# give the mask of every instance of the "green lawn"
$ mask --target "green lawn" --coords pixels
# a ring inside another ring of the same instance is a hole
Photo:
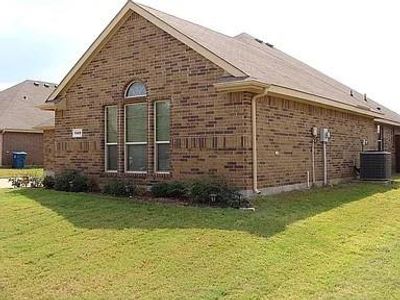
[[[25,175],[32,176],[42,176],[43,174],[43,170],[42,168],[32,167],[33,168],[20,169],[16,169],[0,168],[0,178],[9,178],[15,176],[21,176]]]
[[[123,299],[128,298],[189,299],[248,298],[299,299],[400,299],[400,191],[396,185],[352,184],[333,188],[261,198],[255,202],[256,212],[246,212],[229,209],[198,208],[161,204],[148,204],[91,195],[81,195],[39,190],[0,190],[0,299],[60,299]]]

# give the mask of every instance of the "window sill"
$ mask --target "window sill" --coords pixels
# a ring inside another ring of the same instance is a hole
[[[127,171],[123,173],[122,172],[122,176],[128,177],[145,178],[149,175],[148,174],[147,172],[133,172]]]
[[[172,176],[171,172],[158,172],[154,173],[140,172],[122,172],[124,173],[118,172],[103,172],[102,177],[109,178],[132,178],[151,179],[151,178],[158,179],[168,179],[172,177]]]
[[[156,172],[153,174],[154,178],[171,178],[172,176],[171,172]]]

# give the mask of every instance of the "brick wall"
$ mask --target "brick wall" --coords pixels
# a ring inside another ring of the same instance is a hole
[[[47,174],[52,174],[54,167],[55,146],[54,134],[54,130],[44,130],[43,137],[43,144],[44,142],[43,151],[44,155],[43,166],[46,173]]]
[[[250,190],[252,185],[251,124],[251,99],[253,95],[248,93],[217,94],[212,85],[226,75],[224,71],[197,53],[136,14],[132,13],[99,52],[94,55],[76,79],[60,97],[66,100],[66,110],[56,112],[56,127],[54,135],[55,154],[54,171],[59,172],[65,169],[78,169],[99,180],[100,184],[112,177],[124,177],[146,183],[167,179],[186,179],[190,177],[216,173],[225,177],[240,188]],[[361,150],[361,139],[369,140],[368,148],[375,149],[377,144],[376,126],[371,119],[350,114],[269,97],[258,101],[258,129],[259,187],[264,188],[306,182],[306,171],[311,171],[311,127],[328,128],[332,130],[332,139],[328,146],[328,175],[330,179],[352,177],[354,165],[358,163],[358,155]],[[124,105],[144,101],[148,109],[148,163],[146,175],[124,174]],[[153,105],[156,100],[169,100],[171,104],[171,175],[154,175],[154,130]],[[108,105],[117,105],[119,109],[119,165],[117,174],[104,173],[104,107]],[[128,84],[136,80],[145,83],[149,94],[146,98],[126,100],[123,96]],[[316,142],[316,180],[322,180],[322,143]],[[73,139],[71,132],[75,128],[83,128],[83,139]],[[387,147],[393,145],[388,142]]]
[[[55,147],[55,170],[59,172],[64,169],[80,169],[92,177],[106,178],[115,176],[130,177],[148,181],[160,180],[164,178],[182,179],[192,176],[215,173],[225,176],[233,183],[243,188],[249,185],[251,177],[250,152],[251,143],[250,110],[251,94],[246,93],[224,94],[217,94],[213,86],[215,82],[226,75],[224,71],[188,47],[133,12],[102,49],[90,61],[79,76],[62,96],[68,101],[66,110],[56,112]],[[124,104],[147,101],[149,118],[148,137],[148,176],[124,174],[123,118]],[[154,174],[153,106],[155,100],[171,100],[171,160],[172,170],[170,176]],[[117,175],[104,173],[104,107],[108,105],[118,105],[120,134],[119,141],[119,171]],[[135,80],[144,82],[148,91],[148,97],[134,100],[123,99],[124,92],[129,83]],[[83,128],[83,139],[72,139],[70,131],[74,128]]]
[[[265,97],[257,101],[258,110],[257,115],[258,129],[257,133],[258,145],[258,178],[260,188],[306,183],[308,170],[312,178],[312,161],[311,154],[312,142],[311,127],[331,129],[332,137],[327,147],[328,169],[328,179],[348,178],[354,176],[353,169],[355,165],[359,166],[359,154],[362,150],[361,140],[368,139],[368,144],[364,150],[376,150],[378,137],[376,125],[373,120],[365,117],[318,107],[273,97]],[[315,146],[315,159],[316,181],[323,181],[323,167],[322,144],[318,137]],[[385,149],[394,152],[392,128],[385,126]]]
[[[2,157],[2,162],[3,166],[12,166],[12,151],[23,151],[28,153],[26,163],[26,165],[35,165],[39,166],[43,165],[43,135],[36,133],[19,133],[7,132],[3,134]]]
[[[381,125],[384,133],[383,132],[384,140],[384,151],[387,151],[392,153],[392,168],[394,172],[396,169],[396,164],[395,145],[395,133],[396,135],[395,129],[393,126],[385,125]]]

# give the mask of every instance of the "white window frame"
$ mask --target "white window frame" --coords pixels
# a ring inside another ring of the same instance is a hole
[[[104,148],[105,153],[104,158],[105,156],[105,166],[104,164],[105,172],[108,173],[118,173],[118,106],[116,105],[111,105],[109,106],[105,106],[104,113],[104,121],[105,119],[104,126],[104,134],[105,150]],[[107,127],[108,116],[107,113],[108,109],[112,107],[115,107],[117,110],[117,143],[108,143],[107,140],[107,134],[108,136]],[[108,170],[107,161],[108,163],[108,146],[117,146],[117,170]]]
[[[129,99],[142,98],[147,97],[147,89],[146,85],[142,82],[138,81],[132,81],[127,87],[124,93],[124,97],[125,99]],[[145,94],[143,95],[128,96],[128,92],[132,85],[134,85],[135,84],[140,84],[144,86],[145,90]]]
[[[157,141],[157,103],[161,103],[165,102],[166,103],[170,103],[170,100],[160,100],[154,102],[154,115],[153,113],[154,119],[154,173],[157,174],[163,174],[167,175],[171,173],[170,171],[158,171],[158,162],[157,164],[158,158],[158,145],[161,144],[169,144],[170,146],[170,140],[168,141]],[[171,166],[171,154],[170,156],[170,168]]]
[[[148,122],[146,122],[146,142],[127,142],[127,107],[132,106],[145,104],[146,106],[146,118],[148,118],[147,105],[147,103],[143,102],[139,102],[141,103],[127,104],[124,107],[124,144],[125,142],[124,151],[124,172],[128,174],[146,174],[149,172],[145,171],[129,171],[128,168],[128,146],[131,145],[146,145],[146,162],[147,162],[148,154],[148,141],[147,143],[148,135]],[[146,171],[147,169],[148,164],[146,163]]]

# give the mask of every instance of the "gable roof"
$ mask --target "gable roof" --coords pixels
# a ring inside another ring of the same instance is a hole
[[[393,121],[400,124],[400,115],[369,99],[365,99],[364,95],[357,92],[302,62],[286,54],[269,44],[264,43],[245,33],[232,37],[223,34],[157,10],[144,5],[129,1],[68,74],[50,97],[48,102],[53,101],[90,57],[97,48],[101,46],[127,13],[132,10],[137,13],[198,52],[233,76],[239,81],[257,82],[272,86],[285,88],[297,92],[323,98],[333,107],[338,106],[361,113]]]
[[[27,80],[0,92],[0,131],[5,131],[37,132],[38,130],[34,128],[37,124],[41,123],[50,118],[54,118],[54,113],[40,110],[36,106],[43,103],[55,89],[56,84],[38,81]]]

